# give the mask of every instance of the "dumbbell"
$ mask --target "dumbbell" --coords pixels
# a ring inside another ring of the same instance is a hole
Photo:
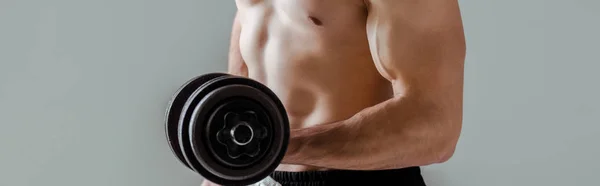
[[[166,137],[172,151],[179,161],[189,169],[199,174],[205,179],[221,185],[248,185],[258,182],[271,174],[282,160],[288,145],[289,135],[289,123],[284,106],[274,93],[267,87],[259,82],[248,78],[222,73],[208,73],[191,79],[183,84],[176,92],[170,101],[166,112],[165,127]]]

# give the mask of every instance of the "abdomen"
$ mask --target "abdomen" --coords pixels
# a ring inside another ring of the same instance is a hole
[[[322,16],[324,26],[312,25],[311,20],[291,20],[296,22],[289,23],[289,19],[281,17],[282,12],[274,10],[265,5],[259,8],[250,8],[245,10],[240,45],[243,57],[248,67],[250,77],[263,83],[273,90],[283,102],[289,116],[292,128],[306,127],[346,119],[363,109],[385,100],[389,94],[389,84],[380,76],[375,67],[370,54],[363,19],[341,20],[334,24],[333,20]],[[296,15],[288,17],[302,17]]]

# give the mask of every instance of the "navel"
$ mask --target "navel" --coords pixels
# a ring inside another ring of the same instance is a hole
[[[322,21],[315,17],[311,16],[307,17],[316,25],[321,26],[323,25]]]

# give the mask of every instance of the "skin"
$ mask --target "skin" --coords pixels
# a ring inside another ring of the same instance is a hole
[[[236,0],[237,10],[232,31],[228,67],[229,73],[254,79],[266,85],[276,93],[283,103],[290,119],[291,137],[288,150],[278,171],[300,171],[342,169],[351,170],[377,170],[429,165],[448,161],[454,153],[462,126],[463,76],[465,53],[465,40],[458,0],[279,0]],[[209,181],[203,185],[212,185]]]

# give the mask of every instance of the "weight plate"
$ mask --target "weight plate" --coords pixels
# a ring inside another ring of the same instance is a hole
[[[186,82],[176,91],[174,95],[169,102],[167,107],[165,121],[165,132],[166,136],[169,146],[180,162],[190,168],[188,164],[185,160],[182,153],[177,135],[178,125],[182,109],[185,103],[191,94],[203,84],[210,80],[218,77],[228,75],[224,73],[210,73],[204,75],[198,76],[191,79]]]
[[[240,97],[225,100],[218,104],[217,108],[209,111],[207,120],[201,122],[207,123],[206,129],[207,135],[207,146],[211,153],[218,161],[225,166],[237,168],[246,167],[253,165],[263,156],[270,145],[272,135],[272,123],[269,114],[258,101]],[[213,100],[232,96],[223,89],[219,88],[205,98]],[[219,95],[221,98],[217,97],[208,97],[211,95]],[[218,93],[217,90],[225,93]],[[228,85],[229,90],[233,90]],[[208,104],[202,104],[204,107]],[[260,96],[260,93],[255,94]]]
[[[180,143],[184,157],[192,169],[201,174],[204,178],[221,185],[248,185],[260,181],[274,171],[284,156],[287,146],[289,135],[289,124],[286,112],[281,102],[273,92],[265,86],[258,82],[247,78],[234,76],[222,76],[207,82],[192,94],[184,107],[178,130]],[[224,161],[223,151],[215,150],[220,146],[215,146],[216,136],[215,130],[223,127],[222,123],[214,122],[218,120],[215,110],[226,103],[243,100],[247,103],[254,103],[257,107],[249,108],[239,105],[233,108],[242,109],[249,109],[255,111],[261,110],[264,115],[261,122],[269,131],[265,139],[268,143],[261,143],[262,153],[255,154],[249,161],[241,161],[247,164],[231,161]]]
[[[189,139],[189,130],[190,121],[192,116],[193,108],[197,105],[199,101],[197,98],[203,98],[206,92],[210,92],[209,88],[215,89],[212,87],[206,87],[216,80],[223,79],[232,75],[223,75],[211,79],[205,82],[199,87],[192,92],[188,97],[185,103],[182,108],[179,118],[177,126],[177,133],[179,149],[181,149],[183,160],[188,166],[190,169],[203,175],[202,170],[202,166],[193,154],[191,142]]]
[[[275,137],[271,131],[276,131],[282,128],[272,124],[271,120],[280,120],[276,113],[267,111],[261,107],[276,107],[269,98],[258,90],[249,86],[243,85],[227,85],[213,91],[204,97],[194,112],[194,116],[191,121],[190,132],[190,137],[195,148],[193,148],[195,155],[200,159],[213,171],[233,179],[236,177],[247,177],[258,172],[262,172],[261,168],[267,168],[261,160],[263,160],[263,156],[267,154]],[[255,132],[263,128],[268,132],[264,139],[253,138],[250,143],[245,146],[237,145],[232,139],[230,144],[226,146],[220,143],[218,139],[219,131],[225,128],[234,126],[224,126],[225,121],[226,112],[215,112],[214,107],[229,107],[218,111],[227,110],[240,113],[248,111],[259,113],[259,122],[251,122],[255,124],[250,124]],[[239,152],[233,154],[228,151],[233,150]],[[236,171],[229,170],[234,168]],[[271,150],[277,150],[276,147]]]

